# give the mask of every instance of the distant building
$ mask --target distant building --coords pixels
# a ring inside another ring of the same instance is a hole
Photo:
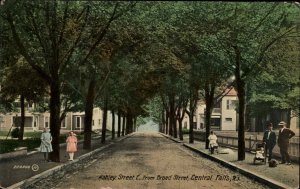
[[[30,104],[26,103],[25,114],[25,120],[24,131],[40,131],[44,128],[50,128],[50,112],[45,112],[39,113],[33,111],[34,107],[34,104]],[[70,131],[70,130],[75,131],[84,131],[84,126],[85,112],[68,112],[64,118],[61,123],[61,131],[62,133]],[[5,114],[0,114],[0,131],[7,131],[13,128],[20,126],[21,116],[21,112],[12,112]],[[98,130],[102,129],[103,116],[103,112],[99,107],[93,108],[92,130]],[[108,111],[107,118],[107,129],[112,131],[112,115],[110,111]],[[118,131],[117,125],[117,121],[115,123],[115,131]],[[117,120],[117,116],[116,119]]]
[[[236,105],[238,100],[237,95],[237,93],[233,87],[232,87],[225,90],[219,99],[218,98],[216,104],[214,107],[212,111],[211,120],[211,129],[216,130],[234,130],[234,132],[237,128],[237,118]],[[199,130],[204,130],[205,128],[205,110],[206,106],[204,101],[199,101],[195,112],[194,119],[193,128]],[[189,122],[188,115],[185,115],[185,117],[183,120],[183,128],[188,129],[189,129]]]

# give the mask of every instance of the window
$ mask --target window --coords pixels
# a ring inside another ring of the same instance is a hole
[[[197,122],[193,122],[193,129],[197,129]]]
[[[44,122],[44,127],[48,128],[49,126],[49,118],[50,117],[46,116]]]
[[[101,119],[98,119],[98,125],[101,125]]]
[[[232,122],[232,118],[225,118],[225,121],[230,122]]]
[[[76,119],[76,128],[80,128],[81,124],[81,117],[77,116]]]
[[[27,110],[31,109],[32,107],[33,109],[33,103],[29,103],[31,102],[27,103]]]
[[[37,127],[38,123],[38,118],[40,117],[35,116],[34,119],[34,127]]]
[[[221,127],[221,118],[219,117],[214,117],[216,118],[211,118],[211,122],[210,120],[211,124],[210,123],[211,127],[211,128],[216,129],[220,129]]]
[[[66,128],[66,121],[68,121],[64,118],[61,123],[61,128]]]
[[[187,129],[187,122],[184,122],[184,128]]]
[[[0,116],[0,128],[2,125],[3,122],[4,124],[4,117],[2,116]]]
[[[226,109],[228,110],[235,109],[236,100],[227,100],[226,105]]]

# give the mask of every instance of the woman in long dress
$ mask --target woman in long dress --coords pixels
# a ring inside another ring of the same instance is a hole
[[[69,154],[69,161],[73,161],[74,155],[74,154],[77,150],[77,138],[75,133],[71,132],[70,132],[68,137],[66,141],[67,145],[67,149],[66,150]]]
[[[52,143],[52,137],[50,133],[47,128],[44,128],[43,133],[41,135],[41,139],[40,152],[43,152],[44,153],[44,157],[45,161],[50,161],[49,158],[49,153],[53,151],[51,141]]]

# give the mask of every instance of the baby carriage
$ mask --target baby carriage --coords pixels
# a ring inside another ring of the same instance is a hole
[[[256,150],[255,155],[253,160],[253,164],[255,164],[256,160],[263,162],[264,162],[265,165],[266,163],[266,154],[265,147],[265,143],[257,143],[256,146]]]

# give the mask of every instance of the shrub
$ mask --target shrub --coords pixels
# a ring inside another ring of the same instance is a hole
[[[22,141],[16,140],[0,140],[0,153],[5,153],[14,151],[15,148],[22,147],[27,147],[28,150],[33,150],[38,147],[40,146],[40,139],[34,138],[32,139],[26,139]]]
[[[30,138],[23,140],[21,144],[21,146],[26,146],[28,150],[28,151],[33,150],[38,147],[40,146],[41,140],[38,138]]]
[[[186,128],[182,129],[183,134],[189,134],[189,129],[184,129]]]
[[[18,128],[14,128],[11,132],[11,137],[14,138],[18,138],[19,137],[19,133],[20,129],[17,127]]]
[[[17,140],[0,140],[0,153],[5,153],[14,151],[15,148],[19,147],[19,141]]]

